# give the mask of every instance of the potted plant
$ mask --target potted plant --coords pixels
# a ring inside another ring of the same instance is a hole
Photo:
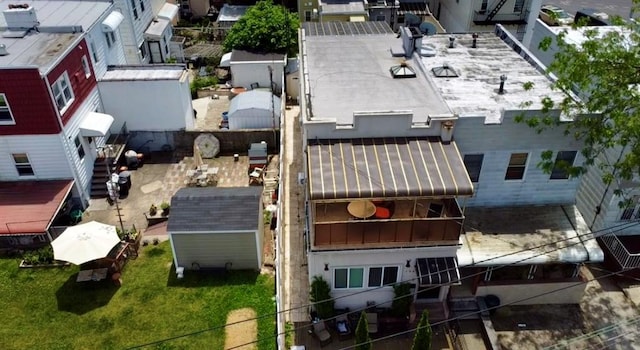
[[[163,216],[167,216],[169,214],[170,210],[170,204],[167,202],[162,202],[161,206],[160,206],[162,210],[162,214]]]
[[[157,213],[157,208],[155,204],[151,204],[150,208],[149,209],[149,215],[151,216],[155,216]]]

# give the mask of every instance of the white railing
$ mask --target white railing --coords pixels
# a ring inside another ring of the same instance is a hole
[[[611,254],[618,262],[622,269],[630,269],[640,267],[640,253],[632,253],[627,249],[622,241],[613,233],[609,233],[602,236],[600,238]]]

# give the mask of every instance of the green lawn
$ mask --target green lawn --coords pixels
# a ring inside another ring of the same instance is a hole
[[[186,273],[184,280],[177,280],[173,271],[170,245],[166,242],[156,246],[142,247],[138,258],[128,262],[122,276],[123,285],[117,288],[110,282],[95,282],[75,283],[78,266],[47,269],[19,269],[17,259],[0,259],[0,349],[122,349],[215,327],[226,324],[226,315],[232,310],[245,307],[253,308],[258,315],[274,314],[274,277],[250,272],[236,272],[225,278]],[[144,349],[224,349],[224,327],[147,347]],[[258,320],[259,349],[275,349],[275,315]]]

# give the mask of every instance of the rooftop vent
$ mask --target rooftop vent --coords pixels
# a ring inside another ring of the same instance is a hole
[[[499,88],[497,92],[499,93],[497,94],[503,94],[507,91],[504,90],[504,86],[506,79],[507,81],[507,76],[503,74],[503,75],[500,76],[500,83]]]
[[[39,25],[37,18],[35,9],[27,4],[18,4],[16,5],[10,4],[6,10],[3,10],[3,14],[4,16],[7,28],[11,30],[14,29],[30,29],[35,27]]]
[[[455,70],[446,63],[443,63],[443,65],[438,67],[435,67],[431,69],[435,77],[444,78],[454,78],[459,76]]]
[[[479,37],[478,33],[473,33],[472,36],[472,48],[477,48],[477,38]]]
[[[407,62],[403,62],[399,64],[401,65],[393,66],[390,68],[390,72],[392,76],[394,79],[399,78],[415,78],[416,74],[414,70],[405,63]]]
[[[0,44],[0,56],[4,56],[8,55],[8,50],[7,52],[6,45],[4,44]]]
[[[449,48],[454,48],[455,44],[455,37],[451,36],[449,38]]]

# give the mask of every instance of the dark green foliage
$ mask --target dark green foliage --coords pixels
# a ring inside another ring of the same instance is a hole
[[[34,265],[49,264],[53,263],[54,257],[53,250],[51,246],[47,246],[37,250],[25,252],[23,255],[23,259],[26,265]]]
[[[197,98],[197,91],[202,88],[210,86],[214,86],[218,84],[218,80],[217,77],[213,76],[208,76],[206,77],[197,77],[192,81],[190,86],[192,97],[193,98]]]
[[[411,285],[407,283],[401,283],[393,286],[395,295],[392,304],[392,313],[396,316],[408,316],[410,308],[412,301],[411,289]]]
[[[329,318],[333,316],[334,306],[334,301],[331,297],[330,292],[331,290],[329,284],[320,276],[314,276],[310,288],[310,298],[313,303],[315,303],[315,309],[318,315],[322,319]]]
[[[431,350],[432,340],[432,330],[429,321],[429,315],[428,310],[425,309],[421,316],[420,320],[418,324],[416,332],[414,336],[413,344],[411,350]]]
[[[297,50],[297,32],[299,25],[299,21],[296,15],[288,12],[288,10],[282,6],[273,4],[271,0],[264,0],[256,3],[256,5],[249,8],[245,15],[238,20],[229,31],[223,45],[226,52],[235,49],[244,50],[261,53],[286,53],[293,55]]]
[[[363,310],[360,317],[356,328],[355,335],[355,350],[369,350],[372,348],[371,339],[369,335],[368,325],[366,315]]]

